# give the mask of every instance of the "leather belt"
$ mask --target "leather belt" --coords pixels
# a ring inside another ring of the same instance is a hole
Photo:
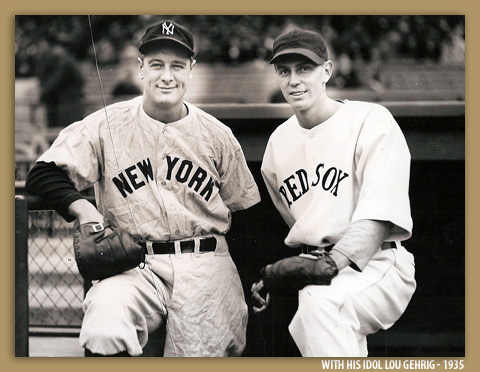
[[[325,247],[312,246],[310,245],[303,244],[302,243],[301,248],[302,253],[308,253],[312,251],[321,250],[319,251],[325,250],[326,252],[330,252],[334,246],[333,244]],[[395,249],[397,248],[397,244],[394,240],[389,242],[384,242],[381,247],[382,250],[390,249],[394,248]]]
[[[175,254],[175,244],[172,240],[168,242],[152,242],[152,249],[154,254]],[[210,238],[199,239],[199,252],[212,252],[216,250],[217,242],[216,237],[208,237]],[[180,247],[181,253],[194,253],[195,241],[193,240],[189,240],[187,241],[180,241]],[[140,244],[145,250],[148,254],[146,242],[140,242]]]
[[[333,244],[328,246],[322,247],[315,246],[303,244],[301,246],[301,253],[305,253],[306,254],[310,252],[319,250],[322,251],[330,252],[334,246]]]
[[[390,241],[388,242],[384,242],[381,247],[382,250],[391,249],[397,249],[397,242],[395,241]]]

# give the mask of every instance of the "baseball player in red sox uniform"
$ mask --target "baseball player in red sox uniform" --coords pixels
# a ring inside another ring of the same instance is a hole
[[[166,322],[167,329],[164,356],[188,357],[223,356],[240,356],[245,346],[246,328],[248,313],[238,273],[229,253],[225,237],[231,225],[231,213],[259,203],[260,196],[239,144],[228,127],[183,99],[192,76],[194,43],[191,33],[183,26],[167,20],[157,23],[146,30],[139,47],[139,72],[144,84],[143,96],[111,105],[64,129],[50,148],[38,160],[27,179],[27,192],[53,200],[58,211],[69,221],[76,220],[80,223],[111,221],[142,241],[148,252],[145,265],[96,282],[86,295],[80,341],[88,356],[139,356],[147,342],[148,334]],[[95,186],[97,209],[78,192]]]
[[[293,261],[311,267],[318,257],[326,255],[334,261],[326,269],[318,267],[316,272],[308,277],[309,282],[298,291],[298,308],[287,329],[303,357],[364,357],[368,355],[366,336],[381,329],[387,329],[397,321],[407,307],[416,287],[413,256],[401,244],[412,235],[412,223],[408,193],[409,183],[410,153],[401,130],[388,110],[377,104],[328,98],[326,91],[326,83],[332,75],[333,65],[328,58],[327,47],[319,33],[306,30],[295,29],[278,36],[274,42],[272,62],[283,95],[294,111],[294,115],[276,129],[269,139],[261,169],[267,188],[275,206],[289,227],[285,242],[288,247],[299,247],[303,253]],[[293,260],[285,259],[283,265],[266,265],[267,276],[252,286],[253,296],[261,303],[255,310],[262,311],[268,306],[271,295],[261,293],[266,281],[270,281]],[[325,277],[327,270],[329,285],[312,284],[313,279]]]

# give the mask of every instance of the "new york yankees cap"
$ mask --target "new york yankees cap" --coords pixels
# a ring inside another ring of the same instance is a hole
[[[166,41],[171,42],[175,42],[176,44],[181,46],[189,52],[190,56],[194,56],[194,40],[192,35],[187,28],[179,24],[169,20],[164,20],[151,25],[145,32],[140,42],[139,50],[143,55],[152,46]]]
[[[299,29],[295,28],[278,36],[274,41],[272,55],[273,55],[269,62],[271,64],[280,56],[290,54],[299,54],[308,58],[318,64],[322,64],[328,60],[328,53],[326,45],[323,39],[319,33],[312,31]]]

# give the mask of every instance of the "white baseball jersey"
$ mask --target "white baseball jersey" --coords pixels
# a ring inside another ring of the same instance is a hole
[[[260,200],[258,189],[248,168],[241,147],[229,128],[210,115],[186,102],[189,112],[186,117],[176,122],[165,124],[150,118],[142,109],[142,97],[108,106],[108,121],[103,109],[96,112],[62,130],[50,149],[40,157],[38,161],[53,162],[67,172],[77,189],[82,190],[95,186],[97,206],[106,219],[112,220],[132,234],[139,234],[143,239],[167,241],[209,234],[224,234],[229,230],[231,222],[231,212],[248,208]]]
[[[309,130],[302,128],[294,115],[278,127],[270,137],[262,164],[262,174],[273,202],[290,228],[285,242],[289,247],[303,244],[325,246],[337,243],[353,221],[364,219],[390,221],[395,225],[387,241],[409,239],[412,231],[412,223],[408,193],[409,186],[410,154],[403,134],[389,111],[380,105],[363,102],[344,101],[344,105],[328,120]],[[349,258],[362,270],[367,263],[361,252],[347,252]]]

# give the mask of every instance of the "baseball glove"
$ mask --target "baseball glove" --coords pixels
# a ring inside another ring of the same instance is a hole
[[[83,278],[87,280],[98,280],[106,278],[128,270],[133,268],[145,261],[145,254],[144,250],[133,238],[128,232],[111,224],[105,224],[94,222],[90,222],[78,226],[74,233],[74,247],[75,257],[79,271]]]
[[[311,252],[307,255],[289,257],[278,261],[273,264],[267,266],[261,270],[261,279],[264,285],[263,291],[269,293],[277,293],[282,295],[295,294],[297,291],[310,284],[321,285],[330,285],[332,279],[338,274],[338,270],[335,261],[331,258],[329,252]]]

